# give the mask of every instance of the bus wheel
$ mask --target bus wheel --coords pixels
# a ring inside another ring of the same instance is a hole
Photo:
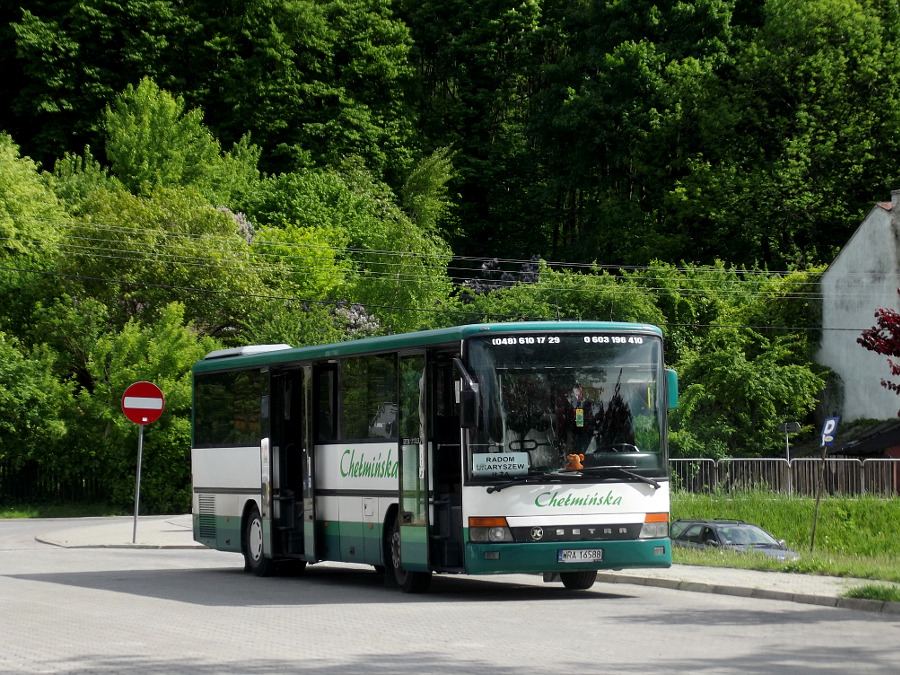
[[[432,576],[430,572],[407,571],[402,568],[400,549],[400,537],[399,518],[395,518],[390,533],[389,549],[391,566],[393,571],[393,575],[397,585],[405,593],[421,593],[427,591],[431,581]]]
[[[592,571],[564,572],[560,572],[560,578],[566,589],[573,590],[584,590],[589,588],[595,583],[597,575],[597,570]]]
[[[245,563],[245,571],[251,571],[257,576],[263,577],[270,575],[272,568],[272,561],[264,556],[263,549],[263,525],[261,517],[257,508],[253,507],[246,519],[244,525],[243,552]]]

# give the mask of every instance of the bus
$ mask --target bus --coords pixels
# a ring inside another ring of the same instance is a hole
[[[677,376],[664,367],[662,330],[650,325],[611,322],[537,321],[468,325],[314,346],[257,345],[213,351],[193,366],[192,447],[192,515],[194,540],[210,548],[243,554],[245,569],[263,577],[282,564],[299,567],[329,560],[371,566],[404,592],[426,592],[434,574],[534,573],[573,590],[591,587],[599,570],[670,567],[667,411],[677,403]]]

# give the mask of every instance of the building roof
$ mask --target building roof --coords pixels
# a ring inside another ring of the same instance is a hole
[[[886,450],[892,447],[900,446],[900,421],[885,421],[873,427],[868,428],[855,436],[840,443],[836,443],[829,450],[828,455],[841,455],[855,457],[862,457],[883,456]]]

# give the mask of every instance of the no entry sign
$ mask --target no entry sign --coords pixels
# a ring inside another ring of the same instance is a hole
[[[141,425],[152,423],[160,417],[164,409],[164,399],[162,391],[154,383],[143,381],[130,385],[125,391],[122,398],[122,410],[128,420]]]

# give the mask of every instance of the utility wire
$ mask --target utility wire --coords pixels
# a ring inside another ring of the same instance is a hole
[[[525,320],[563,320],[567,317],[553,316],[549,317],[524,315],[520,313],[499,313],[475,311],[443,307],[439,308],[425,308],[350,301],[339,299],[317,299],[288,296],[203,288],[101,277],[4,266],[0,266],[0,270],[36,274],[47,276],[128,286],[134,286],[213,295],[250,298],[275,301],[311,304],[340,307],[350,305],[360,305],[368,309],[376,309],[437,314],[441,313],[484,318],[484,317]],[[797,332],[812,332],[825,331],[859,333],[869,328],[804,326],[776,326],[714,323],[654,322],[655,325],[672,328],[732,328],[762,331]]]

